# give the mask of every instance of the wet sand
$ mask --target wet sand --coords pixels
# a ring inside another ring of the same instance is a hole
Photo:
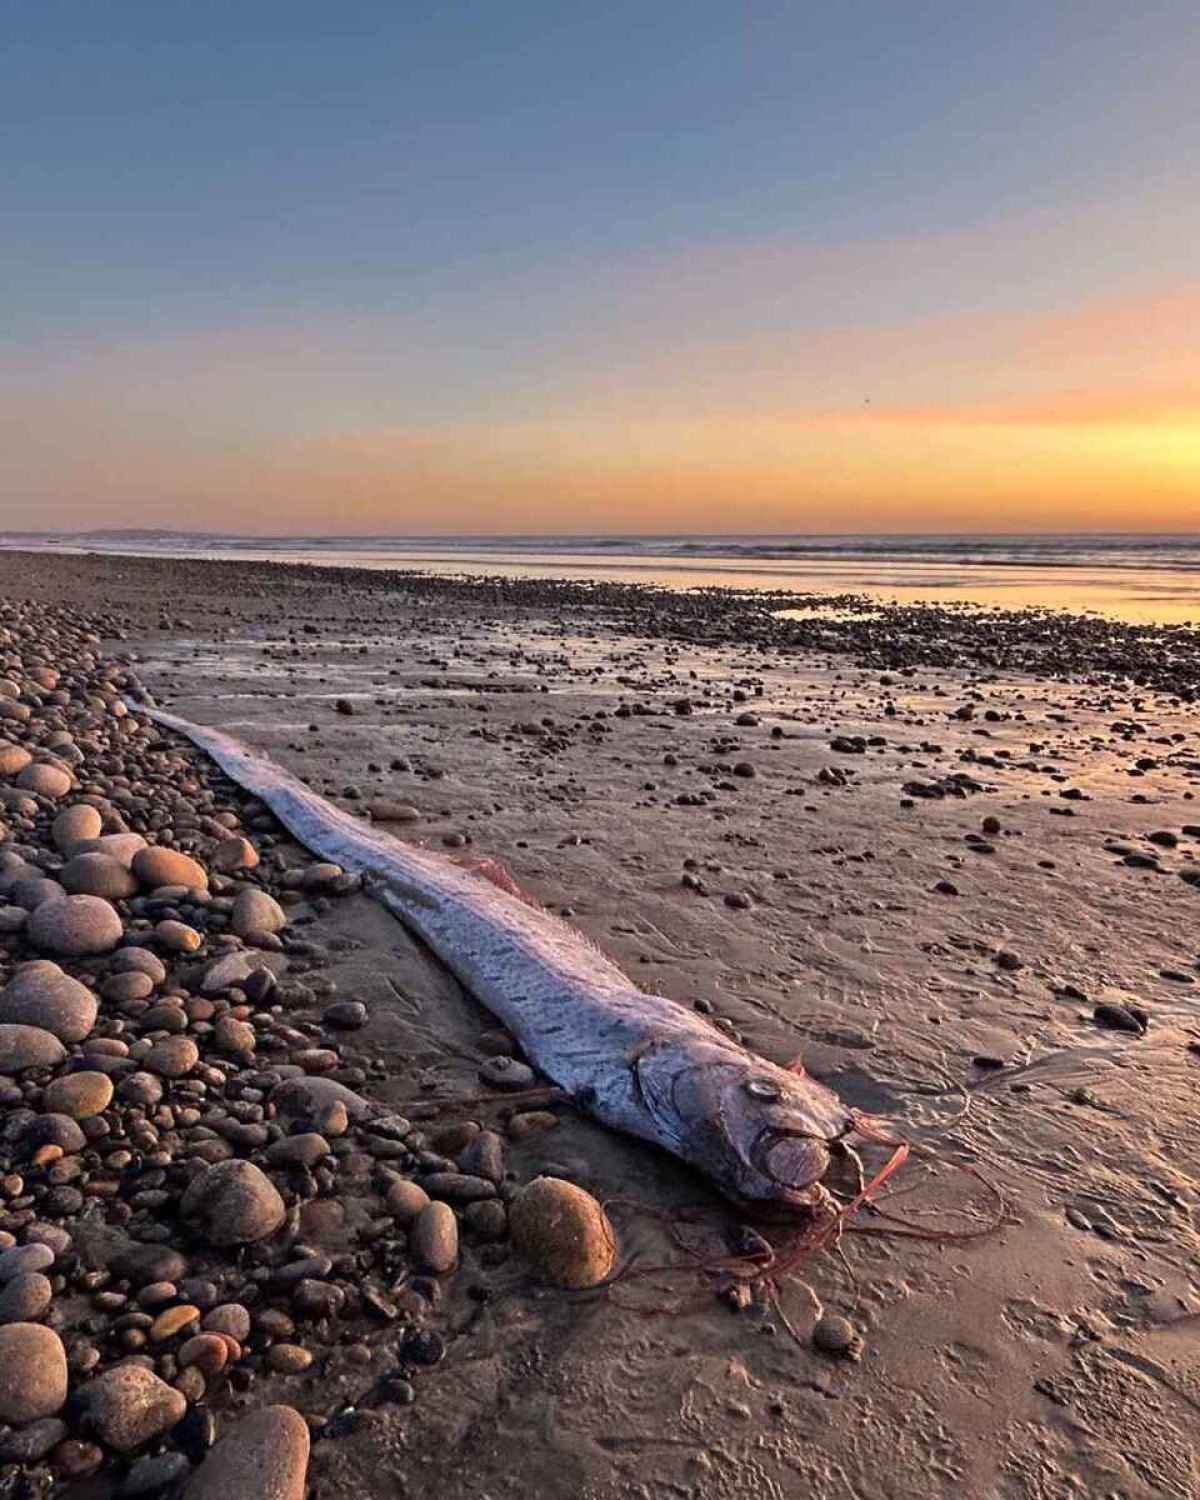
[[[0,533],[0,547],[22,545],[41,550],[188,560],[262,561],[362,571],[420,570],[447,579],[466,576],[528,581],[648,585],[674,590],[794,591],[818,595],[867,594],[886,604],[956,604],[1015,611],[1038,607],[1100,616],[1135,624],[1200,626],[1200,573],[1195,536],[1124,537],[734,538],[610,539],[574,548],[566,538],[523,540],[453,538],[399,539],[241,539],[168,533],[16,538]]]
[[[448,1294],[447,1324],[461,1331],[413,1405],[353,1412],[313,1449],[314,1495],[579,1496],[1185,1496],[1195,1492],[1194,1421],[1200,1394],[1195,1214],[1200,886],[1184,877],[1200,870],[1200,643],[1194,634],[965,612],[870,611],[853,599],[788,622],[732,600],[531,583],[476,585],[263,566],[0,556],[5,594],[100,603],[127,616],[123,650],[161,703],[259,745],[326,794],[362,809],[378,797],[415,805],[422,821],[399,831],[466,855],[499,857],[528,892],[569,918],[645,987],[712,1007],[764,1056],[792,1059],[920,1147],[878,1199],[903,1225],[861,1211],[837,1247],[780,1280],[780,1299],[739,1310],[679,1279],[678,1305],[636,1280],[613,1296],[578,1298],[536,1289],[514,1264],[466,1263]],[[473,1088],[488,1016],[380,910],[364,898],[340,904],[328,919],[366,942],[336,974],[341,992],[372,1006],[363,1049],[387,1064],[381,1098]],[[736,1216],[675,1163],[565,1112],[558,1128],[519,1148],[521,1175],[554,1168],[611,1200],[627,1252],[653,1260],[676,1256],[660,1217],[696,1203],[713,1244]],[[356,1407],[355,1373],[288,1381],[286,1400],[325,1413]],[[859,1361],[831,1359],[808,1341],[817,1306],[849,1317],[865,1343]],[[978,1238],[940,1242],[879,1233],[890,1228],[981,1228],[993,1200],[956,1162],[982,1172],[1007,1202],[1003,1225]],[[1150,1017],[1143,1036],[1097,1024],[1096,1004]]]

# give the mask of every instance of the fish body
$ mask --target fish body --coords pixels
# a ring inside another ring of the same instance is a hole
[[[757,1057],[690,1008],[638,989],[617,966],[569,924],[438,853],[404,842],[332,805],[282,768],[224,733],[139,704],[132,706],[163,727],[181,733],[211,757],[229,777],[261,800],[297,840],[317,855],[366,878],[369,890],[429,946],[472,994],[506,1026],[537,1069],[602,1123],[663,1148],[709,1177],[727,1197],[765,1211],[800,1211],[810,1206],[829,1163],[829,1145],[853,1129],[853,1118],[834,1094],[810,1078]]]

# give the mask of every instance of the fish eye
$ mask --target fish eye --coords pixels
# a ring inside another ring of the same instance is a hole
[[[780,1085],[773,1079],[763,1077],[747,1079],[742,1085],[745,1092],[756,1099],[771,1100],[780,1099],[782,1092]]]

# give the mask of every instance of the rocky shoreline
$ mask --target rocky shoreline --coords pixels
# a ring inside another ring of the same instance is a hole
[[[1006,610],[961,604],[894,604],[866,595],[710,588],[682,591],[650,584],[544,578],[465,577],[421,572],[254,561],[23,554],[0,551],[0,577],[18,578],[30,568],[53,596],[69,596],[75,584],[89,588],[98,574],[109,577],[147,625],[169,630],[180,623],[171,601],[178,592],[209,600],[212,616],[231,613],[220,601],[231,596],[262,601],[265,615],[286,602],[338,615],[337,602],[348,596],[364,607],[407,616],[424,611],[484,613],[499,619],[562,618],[589,620],[638,637],[706,646],[753,646],[785,656],[813,651],[878,670],[966,667],[988,672],[1117,685],[1124,683],[1175,695],[1187,704],[1200,699],[1200,626],[1135,624],[1099,615],[1079,615],[1051,609]],[[297,614],[294,626],[304,631],[306,621]]]
[[[412,1403],[420,1373],[443,1359],[442,1282],[460,1263],[460,1235],[484,1267],[506,1259],[511,1204],[527,1258],[554,1257],[551,1280],[578,1285],[604,1277],[612,1259],[579,1268],[603,1216],[586,1195],[548,1177],[522,1196],[507,1167],[505,1135],[474,1121],[438,1124],[438,1106],[417,1101],[409,1119],[369,1098],[383,1063],[356,1059],[353,1038],[369,1014],[323,972],[340,940],[322,938],[321,915],[359,889],[357,880],[299,850],[264,809],[128,705],[144,693],[134,671],[99,650],[115,622],[57,606],[0,608],[0,800],[5,805],[0,887],[0,1493],[33,1496],[97,1476],[118,1496],[261,1497],[301,1500],[311,1442],[354,1416],[257,1403],[263,1378],[296,1376],[334,1361],[364,1370],[362,1401]],[[500,1092],[533,1080],[502,1034],[492,1033],[479,1087]],[[516,1106],[492,1111],[501,1130],[523,1139],[558,1122],[551,1111]],[[564,1251],[560,1230],[541,1237],[572,1191],[581,1237]],[[348,1239],[340,1254],[325,1251],[331,1228]]]

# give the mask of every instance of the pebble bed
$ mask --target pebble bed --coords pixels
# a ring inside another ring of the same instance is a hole
[[[130,666],[101,652],[121,622],[59,606],[28,604],[0,608],[0,1376],[0,1494],[67,1494],[74,1483],[97,1476],[98,1494],[302,1500],[311,1439],[335,1432],[346,1413],[316,1415],[262,1402],[259,1386],[321,1367],[332,1354],[374,1369],[368,1400],[412,1403],[421,1373],[441,1362],[447,1345],[437,1310],[465,1237],[484,1266],[508,1258],[509,1204],[521,1198],[506,1161],[506,1135],[522,1139],[557,1122],[545,1108],[504,1110],[501,1131],[470,1121],[438,1122],[436,1106],[422,1105],[403,1118],[370,1098],[380,1060],[356,1060],[353,1039],[369,1015],[323,972],[341,939],[319,940],[321,915],[359,889],[355,877],[305,856],[268,814],[186,745],[164,735],[132,706],[146,698]],[[537,1203],[528,1205],[524,1251],[534,1267],[580,1279],[570,1248],[541,1235]],[[500,1090],[532,1080],[505,1037],[491,1036],[481,1086]],[[352,1249],[326,1254],[319,1230],[354,1204]],[[538,1201],[564,1194],[582,1191],[542,1177]],[[379,1376],[378,1343],[386,1336],[388,1359]]]

